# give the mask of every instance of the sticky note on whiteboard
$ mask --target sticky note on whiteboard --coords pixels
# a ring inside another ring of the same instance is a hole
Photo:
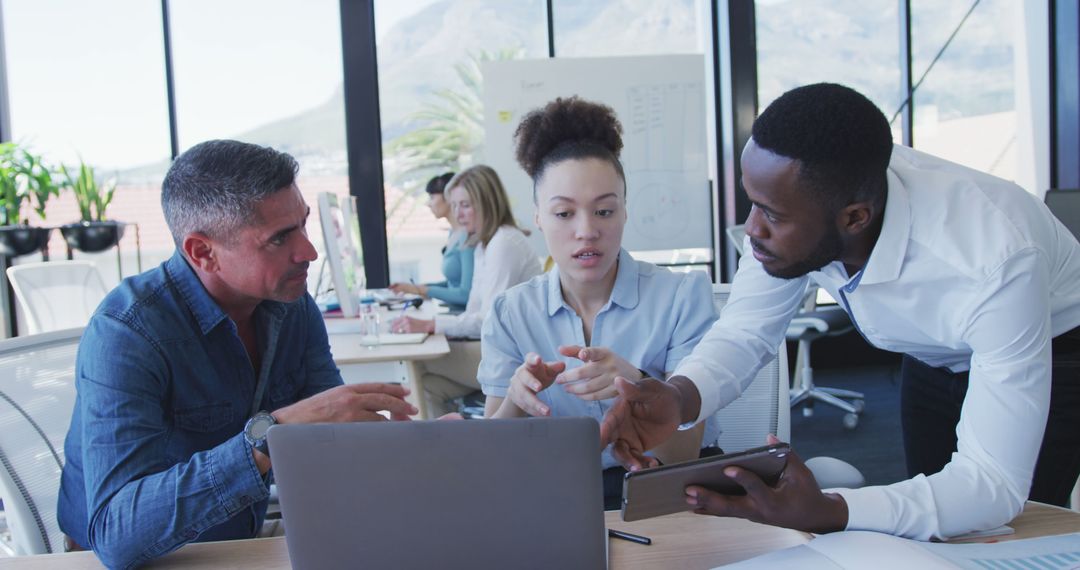
[[[499,122],[504,123],[508,123],[512,120],[513,116],[513,112],[506,110],[499,110],[498,113],[498,118]]]

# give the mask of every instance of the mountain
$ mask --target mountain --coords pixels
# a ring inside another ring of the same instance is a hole
[[[796,85],[825,80],[843,82],[865,93],[891,115],[901,103],[896,3],[888,0],[835,0],[820,2],[782,1],[757,2],[757,27],[760,106]],[[429,5],[391,28],[377,48],[383,145],[416,126],[408,119],[441,89],[462,89],[453,66],[482,50],[494,52],[507,48],[522,48],[525,57],[547,58],[546,2],[539,0],[444,0]],[[698,52],[700,48],[699,0],[611,0],[600,4],[580,2],[556,4],[555,21],[556,53],[564,57]],[[1000,28],[1013,17],[1008,2],[993,0],[980,3],[928,78],[916,100],[916,105],[936,105],[941,119],[1002,111],[1013,106],[1012,41]],[[240,139],[274,146],[300,157],[307,172],[341,174],[345,172],[344,96],[340,86],[326,103],[234,136]],[[922,3],[913,16],[914,73],[917,79],[965,13],[965,7],[954,3]],[[162,170],[160,165],[151,165],[130,172]]]

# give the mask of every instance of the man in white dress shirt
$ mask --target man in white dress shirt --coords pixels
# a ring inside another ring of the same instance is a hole
[[[732,516],[815,532],[864,529],[921,539],[948,537],[1005,524],[1019,512],[1027,498],[1064,505],[1080,468],[1080,244],[1037,198],[1011,183],[892,143],[888,121],[871,101],[847,87],[818,83],[789,91],[769,106],[757,120],[742,156],[742,184],[753,206],[746,223],[748,251],[734,279],[731,299],[718,322],[667,382],[616,380],[621,397],[604,418],[602,435],[630,470],[650,464],[643,452],[666,439],[679,426],[697,423],[737,398],[760,366],[771,360],[810,280],[836,297],[864,337],[875,346],[904,354],[901,414],[910,479],[891,485],[824,493],[794,453],[780,482],[771,488],[746,470],[728,468],[747,491],[747,496],[723,496],[698,487],[687,487],[687,500],[699,513]]]

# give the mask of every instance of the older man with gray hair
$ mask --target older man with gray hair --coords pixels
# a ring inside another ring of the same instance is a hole
[[[307,269],[317,255],[304,229],[310,211],[295,182],[298,165],[290,155],[268,148],[234,141],[219,140],[200,143],[177,158],[164,179],[161,204],[178,250],[158,268],[127,279],[107,296],[90,321],[81,341],[76,366],[77,399],[66,443],[58,516],[71,548],[92,548],[107,567],[133,567],[192,542],[255,537],[266,514],[271,463],[264,438],[273,423],[383,421],[379,411],[389,411],[393,419],[406,419],[417,410],[403,400],[408,391],[396,384],[344,385],[332,358],[320,313],[306,289]]]

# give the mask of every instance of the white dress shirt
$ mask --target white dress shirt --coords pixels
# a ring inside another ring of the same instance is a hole
[[[517,228],[503,225],[496,232],[487,245],[479,244],[475,247],[472,285],[464,313],[456,315],[436,315],[435,320],[435,332],[454,337],[479,338],[483,320],[488,313],[495,296],[513,286],[524,282],[541,273],[541,269],[538,257],[530,246],[525,235]]]
[[[840,491],[850,510],[848,528],[879,531],[917,539],[944,538],[1004,524],[1018,514],[1027,497],[1049,410],[1051,338],[1080,325],[1080,244],[1038,199],[1012,183],[897,145],[888,170],[888,192],[882,231],[864,269],[852,277],[838,261],[802,278],[786,280],[770,277],[752,256],[743,256],[733,283],[731,298],[714,327],[675,372],[692,380],[702,396],[702,419],[735,399],[763,363],[771,359],[811,278],[842,304],[865,339],[881,349],[909,354],[931,366],[971,372],[957,432],[959,448],[943,471],[890,485]]]

